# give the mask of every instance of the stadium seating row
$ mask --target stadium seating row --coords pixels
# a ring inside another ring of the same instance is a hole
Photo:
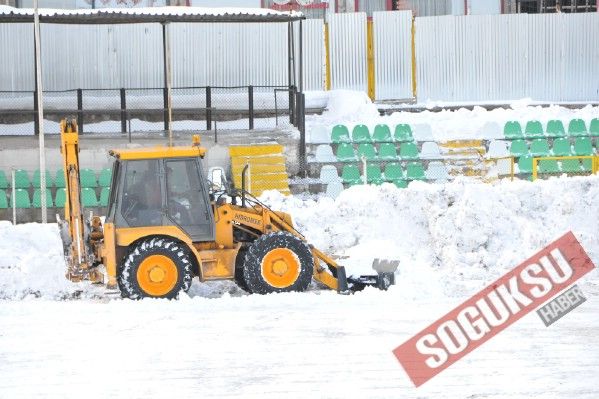
[[[378,144],[378,150],[376,145],[371,143],[362,143],[357,145],[357,151],[352,143],[338,143],[335,153],[330,145],[324,144],[318,145],[315,152],[314,161],[319,162],[327,163],[334,162],[354,162],[363,158],[368,161],[379,160],[416,160],[422,158],[434,159],[441,158],[440,150],[436,142],[426,142],[422,144],[421,151],[414,142],[404,142],[400,144],[390,143],[382,143]],[[396,150],[399,145],[399,152]]]
[[[400,124],[396,125],[392,132],[391,128],[385,124],[377,124],[371,134],[368,127],[362,124],[356,125],[351,131],[347,126],[339,124],[333,127],[330,132],[324,127],[315,127],[311,132],[311,142],[316,143],[331,143],[335,144],[352,142],[357,144],[362,143],[385,142],[409,142],[414,140],[411,127],[407,124]]]
[[[80,174],[81,186],[85,188],[109,187],[112,176],[112,172],[110,168],[102,169],[97,176],[94,170],[85,168],[80,170]],[[26,189],[32,186],[35,188],[40,188],[40,170],[34,170],[31,180],[29,177],[29,172],[19,169],[15,171],[15,188]],[[55,173],[51,173],[48,169],[46,172],[46,187],[65,188],[65,178],[63,170],[59,169]],[[0,170],[0,189],[5,189],[11,186],[11,174]]]
[[[513,156],[518,157],[527,155],[531,155],[536,157],[551,156],[583,156],[594,155],[596,151],[593,145],[593,140],[589,137],[577,137],[572,144],[569,138],[562,137],[554,139],[551,147],[547,139],[534,139],[529,142],[522,139],[516,139],[511,141],[508,151],[505,141],[496,140],[491,142],[487,153],[489,157],[496,157]]]
[[[35,189],[31,200],[28,190],[19,188],[14,190],[16,192],[13,200],[12,196],[7,196],[7,192],[3,189],[0,189],[0,209],[11,208],[15,200],[15,208],[41,208],[41,189]],[[81,191],[81,199],[83,207],[102,207],[107,206],[110,192],[110,188],[104,186],[101,190],[99,200],[94,189],[89,187],[84,187]],[[54,199],[50,189],[46,189],[46,207],[52,208],[53,207],[60,208],[64,207],[66,200],[66,192],[65,188],[57,188]]]
[[[355,164],[348,164],[343,166],[341,176],[338,175],[337,167],[330,165],[325,165],[321,168],[319,178],[322,183],[329,183],[339,181],[349,185],[362,184],[366,182],[369,184],[380,184],[386,181],[393,182],[399,186],[406,187],[407,181],[418,180],[431,180],[444,181],[448,179],[449,175],[447,170],[442,162],[430,162],[425,172],[422,162],[412,162],[406,163],[405,170],[399,162],[387,162],[382,171],[380,164],[370,163],[366,165],[365,177],[360,173],[361,165]]]
[[[529,138],[531,139],[549,137],[565,137],[567,133],[561,120],[552,120],[548,121],[545,131],[540,121],[536,120],[531,120],[526,123],[524,131],[518,121],[508,121],[504,126],[504,137],[508,139],[518,139]],[[584,120],[577,118],[570,121],[568,125],[567,135],[572,136],[599,136],[599,117],[591,120],[588,131]]]
[[[539,159],[537,166],[537,173],[543,174],[558,173],[568,173],[572,174],[583,173],[587,173],[592,171],[592,159],[571,159],[559,161],[555,160]],[[529,155],[526,155],[519,158],[517,163],[518,167],[518,173],[523,174],[531,174],[533,169],[533,156]]]

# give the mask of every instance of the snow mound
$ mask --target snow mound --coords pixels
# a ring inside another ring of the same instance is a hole
[[[370,120],[379,116],[378,110],[366,93],[358,91],[342,90],[334,90],[329,93],[327,106],[325,111],[321,117],[328,120],[332,123],[340,123],[356,121],[359,123],[361,119]]]
[[[372,274],[371,264],[375,258],[401,260],[394,292],[404,300],[426,297],[432,300],[471,294],[522,262],[543,247],[568,231],[572,230],[596,264],[599,260],[599,236],[596,229],[599,216],[599,176],[541,180],[534,182],[521,181],[486,184],[464,178],[444,185],[413,182],[408,189],[398,189],[389,183],[379,186],[356,186],[344,191],[336,200],[324,197],[305,200],[271,191],[264,194],[261,199],[274,208],[290,213],[298,230],[303,233],[311,244],[336,258],[347,268],[348,274]],[[7,222],[0,222],[0,299],[19,299],[30,296],[58,299],[78,297],[97,297],[99,288],[86,284],[72,284],[64,278],[65,267],[57,225],[28,224],[13,226]],[[211,282],[203,284],[195,279],[188,296],[213,298],[246,295],[231,282]],[[592,272],[582,282],[596,288],[598,272]]]
[[[269,191],[262,199],[275,208],[291,213],[299,231],[303,232],[309,241],[321,250],[340,257],[340,263],[346,266],[349,274],[372,273],[371,266],[373,258],[400,259],[397,283],[407,295],[418,296],[424,294],[435,297],[472,292],[472,287],[481,287],[516,266],[546,245],[570,230],[576,235],[595,263],[599,260],[599,237],[597,233],[597,221],[599,217],[599,177],[579,177],[535,181],[499,182],[493,185],[462,179],[445,185],[414,182],[406,189],[398,189],[389,183],[379,187],[357,186],[346,190],[335,200],[323,198],[317,201],[304,201]],[[593,272],[588,279],[596,279],[597,273]]]
[[[0,220],[0,299],[21,299],[29,296],[55,299],[66,298],[74,296],[83,288],[68,281],[65,277],[66,268],[63,255],[62,244],[56,224],[43,224],[31,223],[14,226],[9,222]]]

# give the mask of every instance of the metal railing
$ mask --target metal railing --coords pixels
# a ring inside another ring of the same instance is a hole
[[[216,86],[176,87],[172,89],[172,122],[174,130],[195,130],[199,129],[212,130],[218,120],[220,129],[245,129],[285,127],[297,124],[295,100],[296,90],[295,86]],[[79,89],[59,91],[44,91],[44,118],[57,121],[66,116],[76,116],[80,132],[124,133],[139,132],[168,131],[169,127],[167,110],[168,98],[166,88],[119,88],[115,89]],[[39,133],[38,108],[35,91],[0,91],[0,134],[11,135],[35,134]],[[47,133],[59,133],[51,126],[46,128]],[[256,119],[266,119],[257,126]],[[285,91],[289,95],[280,95]]]

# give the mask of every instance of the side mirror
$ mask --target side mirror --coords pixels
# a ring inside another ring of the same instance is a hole
[[[207,178],[210,183],[210,192],[226,191],[227,187],[227,179],[225,171],[222,167],[211,167],[209,169]]]

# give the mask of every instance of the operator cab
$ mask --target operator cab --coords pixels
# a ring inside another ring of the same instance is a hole
[[[114,150],[109,153],[115,157],[108,212],[105,221],[113,223],[118,228],[134,228],[160,226],[177,226],[182,230],[195,242],[214,241],[215,236],[214,217],[211,207],[207,185],[201,161],[205,153],[205,148],[195,147],[164,147],[141,149]]]

